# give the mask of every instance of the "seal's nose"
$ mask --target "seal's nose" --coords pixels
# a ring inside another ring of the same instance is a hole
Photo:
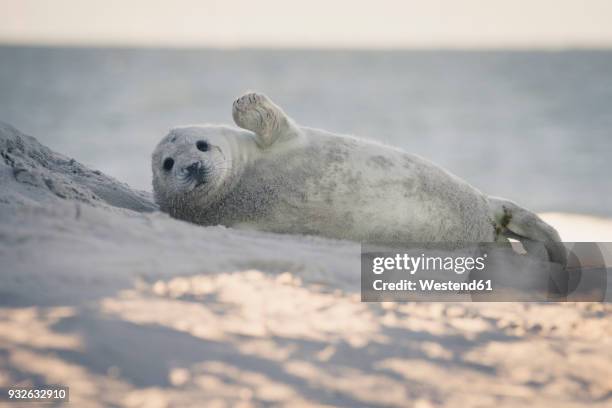
[[[199,172],[200,168],[200,164],[199,162],[195,162],[188,166],[187,166],[184,168],[186,172],[190,175],[195,175]]]
[[[199,162],[195,162],[183,168],[183,170],[186,174],[189,179],[196,181],[198,185],[204,184],[207,180],[208,170],[206,166]]]

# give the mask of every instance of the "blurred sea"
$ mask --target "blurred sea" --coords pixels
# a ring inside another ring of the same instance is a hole
[[[352,51],[107,49],[0,47],[0,118],[52,148],[141,189],[151,190],[150,154],[157,142],[172,125],[209,122],[231,123],[231,101],[246,90],[264,91],[302,125],[379,140],[425,157],[441,165],[490,194],[503,196],[537,211],[578,212],[612,216],[612,51],[509,52],[505,51]]]

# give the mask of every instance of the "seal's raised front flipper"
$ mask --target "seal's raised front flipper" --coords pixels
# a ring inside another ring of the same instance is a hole
[[[535,214],[508,200],[494,197],[489,197],[489,201],[492,215],[494,220],[497,234],[499,236],[516,239],[520,241],[528,252],[537,251],[537,247],[543,245],[546,250],[549,259],[553,262],[562,264],[564,267],[567,263],[567,254],[564,246],[561,244],[559,235],[555,229],[543,221]]]
[[[295,137],[299,134],[299,130],[291,118],[284,113],[281,108],[276,105],[266,96],[262,94],[252,93],[248,93],[235,100],[233,104],[232,115],[235,122],[239,127],[249,130],[255,133],[257,143],[260,147],[265,148],[278,141]]]

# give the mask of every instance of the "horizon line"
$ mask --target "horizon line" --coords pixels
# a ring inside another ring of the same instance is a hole
[[[337,44],[328,45],[310,44],[296,44],[292,45],[284,44],[216,44],[156,43],[100,41],[89,42],[69,41],[13,41],[0,38],[0,47],[25,48],[104,49],[121,49],[130,50],[134,49],[181,50],[260,51],[477,51],[535,51],[552,52],[575,51],[612,51],[612,43],[579,43],[557,44],[498,44],[476,45],[445,44],[411,45],[359,45]]]

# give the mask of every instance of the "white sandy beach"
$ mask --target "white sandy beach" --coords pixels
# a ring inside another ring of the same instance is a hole
[[[543,407],[608,407],[612,400],[612,306],[608,303],[361,303],[359,293],[359,244],[311,237],[279,235],[187,224],[155,211],[149,196],[51,151],[7,125],[0,125],[0,296],[0,387],[34,384],[61,384],[70,386],[71,406],[84,407],[364,406],[431,407],[524,406]],[[612,220],[576,214],[546,213],[541,217],[558,229],[564,241],[612,241]]]
[[[556,228],[560,235],[562,240],[566,242],[612,242],[612,219],[600,217],[578,214],[556,213],[540,213],[539,215],[542,219]]]

